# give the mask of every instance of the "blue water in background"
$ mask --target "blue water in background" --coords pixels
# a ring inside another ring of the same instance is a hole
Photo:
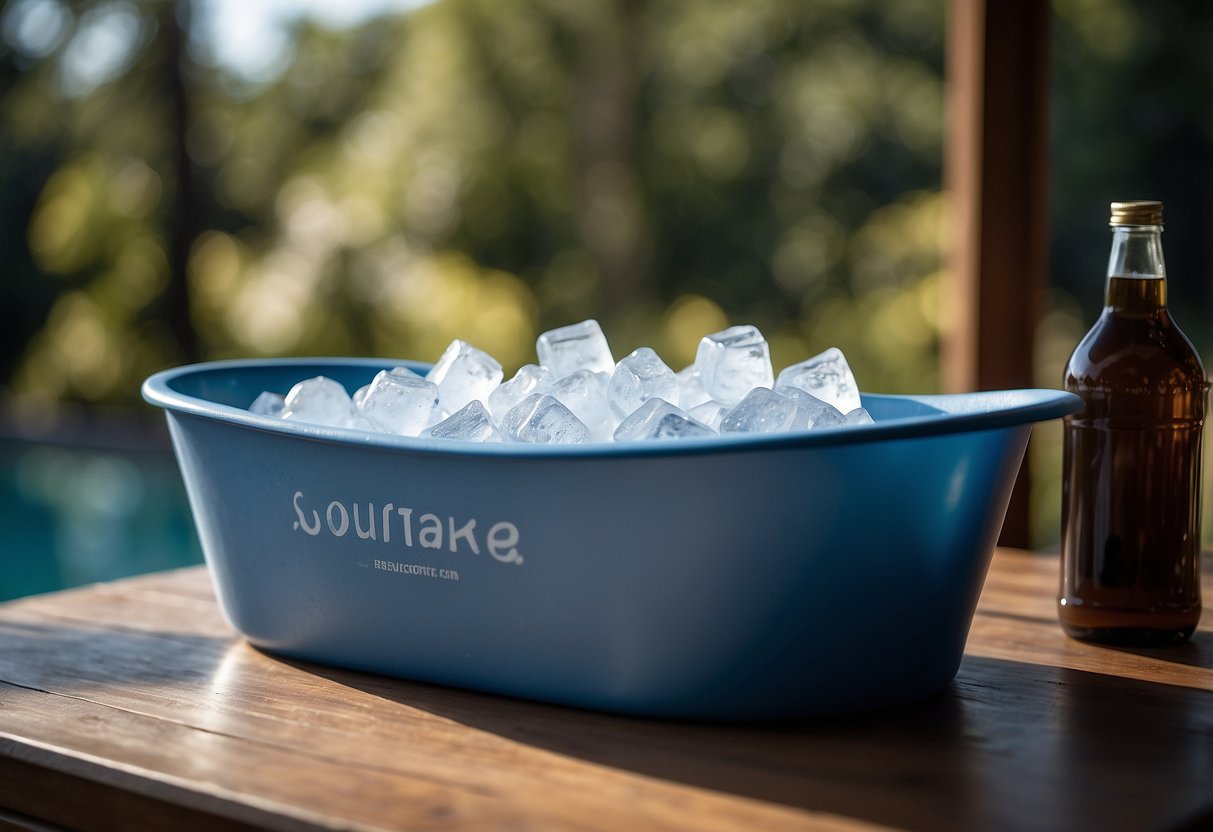
[[[0,439],[0,600],[203,562],[178,469],[170,450],[103,449],[5,439]]]

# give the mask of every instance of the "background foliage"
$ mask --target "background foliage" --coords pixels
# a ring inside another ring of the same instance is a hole
[[[447,0],[343,33],[299,24],[291,58],[280,76],[254,89],[180,46],[184,6],[129,0],[84,3],[74,10],[56,0],[9,3],[5,21],[50,6],[64,19],[64,33],[40,55],[11,33],[4,63],[5,250],[17,255],[3,306],[10,319],[2,373],[21,396],[130,402],[147,371],[183,360],[254,354],[329,353],[434,358],[453,336],[472,340],[511,367],[527,361],[541,329],[593,316],[601,319],[619,354],[648,342],[678,367],[689,360],[700,335],[731,322],[754,322],[773,340],[778,359],[788,363],[834,342],[849,350],[871,389],[933,387],[938,322],[943,3],[936,1],[839,3],[560,3],[543,0]],[[122,18],[136,30],[121,69],[103,83],[73,82],[65,68],[89,29]]]
[[[251,79],[216,61],[203,5],[157,0],[5,0],[0,7],[0,372],[5,408],[41,411],[62,402],[131,405],[149,372],[185,361],[247,355],[363,354],[432,360],[454,336],[473,341],[512,368],[532,359],[534,339],[544,329],[592,316],[602,321],[617,355],[650,344],[676,369],[690,361],[699,336],[732,323],[756,323],[768,337],[779,365],[835,345],[844,348],[866,390],[892,392],[936,390],[938,343],[947,322],[942,286],[945,0],[753,0],[749,2],[446,0],[342,30],[299,20],[275,72]],[[1213,346],[1213,234],[1213,4],[1133,0],[1055,0],[1052,297],[1039,337],[1039,384],[1056,387],[1068,352],[1098,310],[1107,248],[1106,205],[1111,199],[1151,197],[1165,200],[1175,313],[1206,355]],[[1039,523],[1047,540],[1056,518],[1057,435],[1046,434],[1037,445]]]

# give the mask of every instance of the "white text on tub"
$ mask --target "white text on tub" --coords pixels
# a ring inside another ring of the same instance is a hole
[[[342,538],[348,536],[357,540],[436,550],[447,549],[453,554],[463,550],[478,556],[482,549],[499,562],[521,565],[524,560],[518,549],[520,534],[516,525],[508,521],[498,521],[482,532],[478,528],[478,521],[473,518],[461,522],[450,516],[444,518],[432,513],[417,514],[412,507],[397,507],[389,501],[377,512],[375,504],[353,502],[348,505],[338,500],[331,500],[321,511],[306,506],[303,491],[295,491],[292,500],[295,517],[292,528],[314,537],[326,532],[334,537]]]
[[[452,569],[438,568],[426,565],[374,559],[371,563],[372,567],[377,570],[454,581],[459,581],[459,572]]]

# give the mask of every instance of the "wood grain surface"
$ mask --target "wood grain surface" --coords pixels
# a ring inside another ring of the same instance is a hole
[[[1002,549],[995,555],[959,675],[946,690],[921,703],[865,715],[778,725],[705,725],[617,717],[278,659],[246,645],[222,620],[201,567],[0,604],[0,828],[159,829],[573,829],[577,830],[1018,829],[1176,830],[1213,828],[1213,622],[1207,614],[1191,643],[1167,649],[1125,651],[1067,640],[1054,620],[1057,558]],[[1205,596],[1213,600],[1213,580],[1206,569]]]

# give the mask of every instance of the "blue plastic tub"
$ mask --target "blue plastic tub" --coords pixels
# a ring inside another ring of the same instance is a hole
[[[206,559],[225,615],[254,645],[279,654],[404,677],[610,711],[698,719],[782,719],[868,709],[921,698],[946,685],[957,672],[971,618],[1032,425],[1077,409],[1076,397],[1047,389],[946,396],[863,396],[876,424],[809,433],[583,446],[485,445],[374,434],[283,421],[244,410],[263,389],[284,392],[300,379],[327,374],[353,391],[390,363],[363,359],[222,361],[173,369],[148,378],[142,393],[165,410]]]

